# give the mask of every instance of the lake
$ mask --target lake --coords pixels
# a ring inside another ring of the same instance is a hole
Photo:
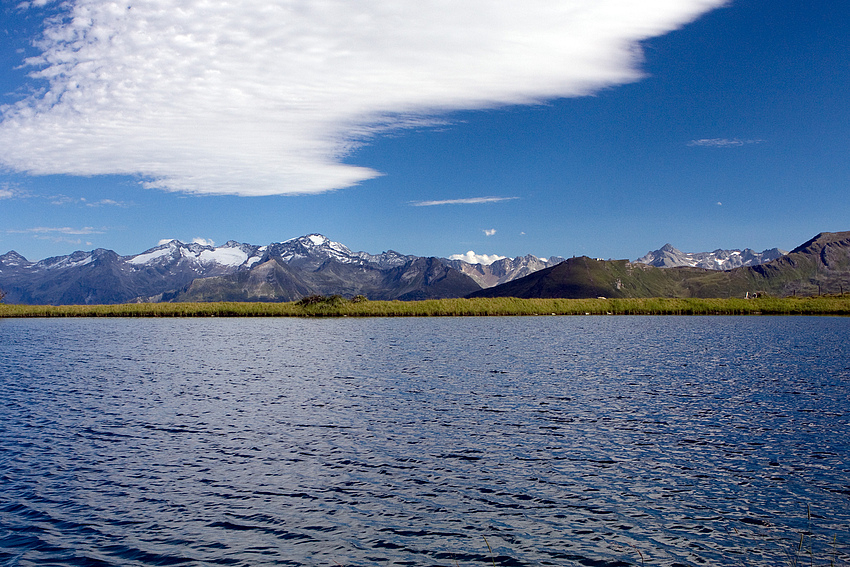
[[[0,320],[0,565],[150,566],[381,565],[588,565],[848,565],[850,552],[850,317],[576,317],[365,319],[63,319]]]

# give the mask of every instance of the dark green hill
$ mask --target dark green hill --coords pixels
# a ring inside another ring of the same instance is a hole
[[[668,297],[730,297],[728,273],[696,268],[660,268],[621,260],[603,261],[584,257],[570,258],[562,263],[505,284],[473,293],[469,297],[563,298],[573,299],[603,297],[613,298]]]
[[[775,295],[782,296],[796,295],[807,296],[850,291],[850,232],[839,232],[835,233],[822,233],[796,248],[784,257],[762,265],[749,268],[748,275],[755,284],[761,283],[765,290]]]
[[[574,298],[607,297],[612,298],[677,297],[717,298],[742,297],[759,293],[779,296],[800,295],[814,295],[850,291],[850,232],[820,234],[783,257],[768,263],[752,267],[744,267],[722,272],[698,268],[660,268],[621,260],[603,261],[584,257],[572,258],[562,263],[502,285],[472,293],[467,297]]]

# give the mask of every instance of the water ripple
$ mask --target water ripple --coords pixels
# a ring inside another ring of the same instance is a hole
[[[275,319],[71,320],[0,321],[0,565],[194,565],[623,565],[788,564],[796,556],[824,564],[850,563],[850,318],[568,318],[541,318],[302,320]]]

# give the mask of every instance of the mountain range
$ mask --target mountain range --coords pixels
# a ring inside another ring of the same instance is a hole
[[[696,267],[723,271],[745,266],[752,266],[762,264],[780,258],[789,252],[775,248],[758,252],[747,248],[743,250],[738,249],[732,250],[716,250],[712,252],[690,253],[682,252],[668,243],[658,250],[650,252],[635,262],[662,268],[679,267]]]
[[[743,266],[723,271],[687,266],[666,268],[625,260],[600,260],[583,257],[571,258],[562,263],[501,285],[471,293],[469,297],[568,298],[604,297],[611,298],[648,297],[696,297],[707,298],[748,297],[760,294],[783,296],[798,295],[805,296],[850,291],[850,232],[822,233],[788,253],[768,262],[752,266]]]
[[[313,294],[364,295],[371,299],[398,299],[405,300],[462,296],[481,288],[472,278],[446,265],[439,259],[405,255],[390,250],[379,255],[351,251],[345,246],[317,233],[277,243],[259,246],[230,241],[219,247],[171,240],[137,255],[121,256],[111,250],[99,249],[32,262],[13,251],[0,256],[0,287],[6,294],[5,300],[10,303],[43,304],[103,304],[142,301],[289,301]]]
[[[793,252],[785,257],[778,249],[755,253],[747,249],[694,254],[683,253],[668,245],[639,259],[647,263],[553,257],[543,260],[532,255],[501,259],[489,264],[473,264],[460,260],[406,255],[390,250],[377,255],[354,251],[319,234],[313,234],[262,246],[230,241],[219,247],[171,240],[136,255],[122,256],[110,250],[99,249],[31,262],[13,250],[0,257],[0,287],[9,303],[44,304],[82,304],[175,301],[293,301],[312,294],[407,300],[485,295],[518,294],[522,297],[669,296],[682,296],[732,293],[723,273],[716,270],[731,263],[751,264],[766,263],[748,267],[755,274],[752,279],[787,280],[779,292],[817,293],[816,280],[824,285],[834,281],[828,268],[818,265],[819,275],[806,283],[801,271],[811,266]],[[774,283],[761,285],[760,281],[748,283],[748,288],[776,291]],[[798,263],[797,273],[789,276],[788,258]],[[715,269],[711,270],[690,266],[701,262]]]
[[[528,275],[542,269],[556,265],[564,261],[562,257],[554,256],[547,259],[541,259],[529,254],[529,255],[513,258],[502,258],[489,264],[477,263],[469,263],[463,260],[449,259],[442,259],[443,263],[469,276],[483,288],[487,288],[502,284]]]

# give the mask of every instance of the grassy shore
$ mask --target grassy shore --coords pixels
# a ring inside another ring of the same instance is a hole
[[[110,305],[89,305],[53,306],[0,304],[0,317],[302,317],[393,317],[416,316],[508,316],[531,315],[850,315],[850,293],[843,296],[828,296],[800,298],[716,299],[674,299],[670,298],[634,299],[525,299],[509,298],[453,299],[410,301],[369,301],[362,298],[346,299],[336,296],[326,297],[314,296],[297,302],[279,303],[220,302],[200,303],[141,303]]]

